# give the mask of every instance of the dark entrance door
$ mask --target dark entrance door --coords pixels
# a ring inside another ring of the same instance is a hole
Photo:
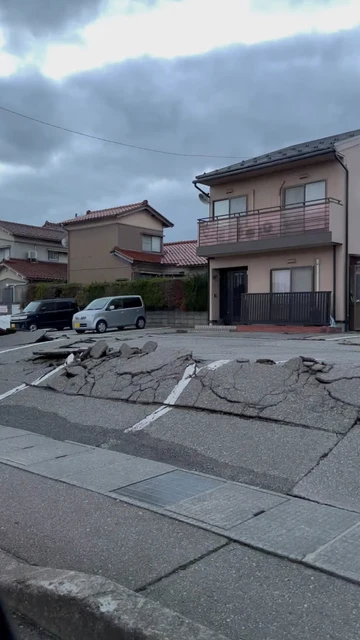
[[[226,325],[239,323],[241,315],[241,294],[246,293],[247,291],[247,268],[241,269],[224,269],[220,270],[220,318]]]

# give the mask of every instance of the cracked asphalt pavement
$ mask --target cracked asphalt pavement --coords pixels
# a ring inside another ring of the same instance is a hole
[[[0,351],[0,424],[61,440],[70,441],[144,458],[277,492],[309,501],[360,513],[360,351],[356,343],[267,336],[213,336],[150,331],[128,332],[81,338],[72,334],[55,336],[59,341],[33,345],[8,341]],[[164,573],[174,571],[153,584],[154,562],[150,561],[148,595],[204,623],[211,619],[212,625],[236,640],[281,640],[290,637],[303,640],[310,637],[356,640],[359,628],[355,613],[359,587],[320,573],[236,544],[222,547],[223,541],[207,536],[206,540],[187,529],[194,555],[185,571],[173,570],[173,549],[187,557],[188,550],[176,543],[179,527],[169,524],[172,549],[163,544]],[[7,471],[3,486],[9,488],[9,505],[13,504],[13,489],[18,486],[21,496],[13,522],[6,534],[9,546],[15,532],[27,551],[27,531],[19,532],[18,523],[24,509],[35,534],[43,515],[42,508],[55,519],[56,507],[66,510],[66,527],[70,527],[73,513],[85,512],[86,532],[92,530],[92,513],[102,513],[104,501],[74,488],[71,495],[60,482],[28,479],[25,471],[13,468]],[[141,513],[127,540],[129,551],[137,537],[146,557],[150,536],[153,557],[158,557],[156,542],[167,528]],[[106,567],[115,566],[111,551],[119,524],[111,505],[98,521],[100,536],[108,536]],[[246,607],[225,599],[238,590],[240,573],[245,581]],[[75,556],[93,569],[93,562],[84,552],[87,542],[81,529]],[[43,499],[33,510],[27,507],[32,485]],[[123,521],[132,520],[134,507],[117,507]],[[330,608],[333,613],[331,630],[320,631],[321,625]],[[198,609],[193,604],[194,589],[202,591],[205,603]],[[281,592],[283,605],[276,605],[266,593]],[[52,554],[42,544],[37,553],[49,563]],[[360,550],[355,532],[348,534],[352,548]],[[126,570],[130,586],[134,583],[134,569],[130,564]],[[225,588],[220,597],[214,590],[219,579]],[[94,537],[100,569],[103,557]],[[56,562],[64,564],[65,546]],[[295,625],[288,624],[295,606]],[[141,523],[149,522],[145,532]],[[115,563],[121,569],[121,557]],[[291,585],[291,594],[283,585]],[[339,548],[338,559],[345,551]]]

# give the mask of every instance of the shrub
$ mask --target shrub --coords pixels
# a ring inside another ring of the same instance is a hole
[[[148,310],[161,310],[182,309],[188,311],[207,311],[207,276],[199,274],[182,278],[168,278],[164,277],[144,279],[129,281],[104,282],[102,283],[94,282],[88,285],[84,285],[76,283],[63,284],[55,283],[33,283],[28,285],[27,289],[26,304],[32,300],[60,297],[70,297],[75,298],[80,308],[84,307],[93,300],[100,297],[122,295],[141,295]]]

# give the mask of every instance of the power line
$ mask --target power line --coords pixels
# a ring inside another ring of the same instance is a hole
[[[230,159],[239,160],[242,158],[231,156],[203,154],[189,154],[144,147],[102,137],[89,134],[44,121],[34,117],[0,106],[0,110],[31,121],[56,129],[77,135],[95,140],[130,148],[148,152],[181,157],[198,157],[207,158]]]

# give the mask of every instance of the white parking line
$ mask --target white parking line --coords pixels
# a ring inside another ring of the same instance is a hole
[[[0,351],[0,355],[3,354],[10,352],[15,351],[22,349],[33,347],[35,347],[39,344],[46,344],[44,343],[32,343],[30,344],[24,345]],[[68,338],[56,338],[51,341],[51,342],[60,341],[64,341],[70,339]]]
[[[38,378],[33,382],[29,384],[24,383],[0,395],[0,401],[6,399],[6,398],[33,386],[37,386],[43,381],[50,377],[62,369],[67,365],[64,364],[57,367],[51,371],[43,375]]]
[[[170,411],[173,407],[168,405],[174,405],[179,397],[196,373],[205,368],[211,370],[215,370],[224,365],[230,362],[230,360],[219,360],[211,363],[200,368],[197,368],[196,364],[189,365],[185,370],[181,379],[174,388],[164,402],[164,404],[139,422],[125,430],[124,433],[128,433],[141,431],[153,422]]]

